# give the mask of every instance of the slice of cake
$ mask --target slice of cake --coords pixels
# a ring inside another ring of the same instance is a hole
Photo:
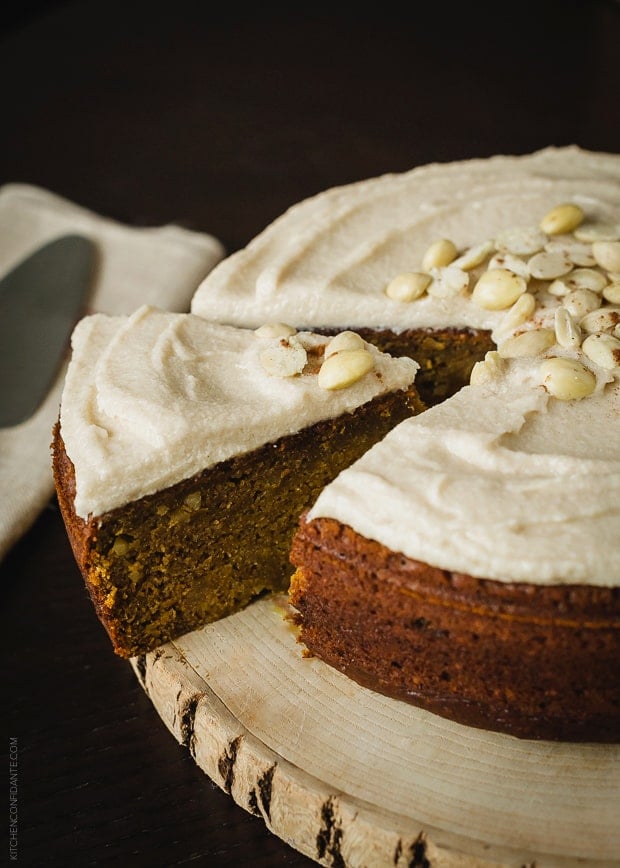
[[[74,553],[99,616],[119,656],[133,656],[238,609],[265,591],[286,590],[292,569],[289,560],[290,541],[300,514],[331,479],[420,406],[413,384],[417,367],[411,359],[393,359],[349,332],[330,339],[279,325],[251,331],[213,324],[192,315],[172,314],[145,306],[130,317],[89,316],[77,325],[53,448],[53,465],[58,498]]]

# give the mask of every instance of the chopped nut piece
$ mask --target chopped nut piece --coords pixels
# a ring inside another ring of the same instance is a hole
[[[342,350],[328,357],[321,366],[318,376],[319,387],[326,390],[335,390],[345,388],[353,384],[374,368],[374,357],[367,349],[358,349],[356,350]]]
[[[610,334],[590,334],[584,341],[582,345],[582,350],[587,357],[598,366],[609,370],[613,370],[620,367],[620,340],[616,337]]]
[[[552,295],[556,297],[561,297],[566,295],[571,291],[571,289],[563,278],[556,278],[551,282],[547,288],[547,291]]]
[[[260,361],[267,374],[274,377],[287,378],[301,373],[307,362],[307,352],[298,338],[293,335],[289,337],[283,337],[275,341],[260,353]]]
[[[481,307],[488,310],[502,310],[511,306],[527,289],[527,284],[524,278],[507,269],[491,269],[482,274],[474,288],[472,295],[473,300]]]
[[[541,383],[550,394],[560,400],[578,400],[593,393],[596,386],[596,377],[591,371],[578,361],[569,358],[553,357],[542,362],[540,368]]]
[[[465,291],[469,285],[469,275],[465,270],[452,266],[433,268],[432,273],[433,280],[428,288],[428,294],[437,297],[444,298],[453,296]]]
[[[194,511],[200,508],[201,504],[201,499],[202,497],[200,492],[196,491],[187,495],[184,500],[184,504],[189,510]]]
[[[110,553],[120,557],[125,557],[131,546],[131,537],[121,535],[117,535],[110,550]]]
[[[432,268],[444,267],[450,264],[456,257],[458,252],[454,243],[448,239],[439,239],[428,248],[422,260],[422,269],[427,272]]]
[[[297,330],[293,327],[284,323],[274,322],[276,323],[267,323],[262,325],[255,330],[256,335],[261,338],[268,338],[270,339],[282,337],[288,337],[296,334]]]
[[[344,350],[348,350],[365,349],[365,343],[361,336],[355,332],[348,330],[339,333],[330,340],[325,349],[324,357],[327,358],[337,352]]]
[[[557,206],[547,213],[540,223],[540,228],[546,235],[556,235],[573,231],[583,222],[585,214],[580,207],[572,203],[565,203]]]
[[[488,351],[483,360],[476,362],[471,370],[470,381],[470,385],[480,385],[489,381],[499,376],[505,367],[505,363],[497,351]]]
[[[406,302],[412,301],[422,296],[433,279],[430,274],[421,272],[406,272],[396,276],[388,285],[385,290],[386,295],[394,300]]]

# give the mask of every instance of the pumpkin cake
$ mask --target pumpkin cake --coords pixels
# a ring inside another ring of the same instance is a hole
[[[288,557],[292,535],[299,515],[330,479],[421,405],[412,384],[418,366],[409,359],[393,359],[349,332],[330,339],[278,325],[253,331],[212,324],[189,314],[172,314],[145,306],[130,317],[88,316],[77,325],[53,446],[53,465],[58,499],[75,556],[96,609],[119,656],[134,656],[237,610],[262,593],[286,589],[292,569]]]
[[[198,287],[187,315],[172,330],[214,329],[208,341],[243,340],[244,365],[230,361],[212,381],[227,411],[205,412],[202,377],[192,366],[201,353],[156,328],[136,359],[120,348],[125,330],[139,331],[164,315],[144,310],[127,323],[91,321],[79,328],[54,450],[58,493],[78,561],[119,654],[134,654],[241,607],[265,589],[289,588],[301,646],[362,684],[463,723],[527,738],[620,742],[620,405],[620,155],[588,152],[573,146],[528,154],[429,165],[328,190],[290,208],[243,249],[222,260]],[[360,379],[339,390],[349,374],[331,371],[331,357],[349,358]],[[264,323],[290,323],[276,338],[261,338]],[[275,426],[263,431],[266,407],[277,408]],[[306,384],[320,411],[306,415]],[[418,368],[413,391],[411,368],[392,369],[387,359]],[[374,370],[352,357],[372,353]],[[261,430],[248,439],[249,420]]]
[[[220,263],[199,287],[191,306],[196,314],[246,326],[267,315],[325,332],[350,327],[390,352],[412,356],[422,365],[416,383],[430,410],[402,424],[328,487],[300,523],[291,553],[296,569],[289,594],[306,648],[361,683],[464,723],[532,738],[620,741],[620,508],[618,383],[620,367],[620,155],[587,152],[575,146],[545,149],[534,154],[434,164],[333,189],[293,206],[244,249]]]

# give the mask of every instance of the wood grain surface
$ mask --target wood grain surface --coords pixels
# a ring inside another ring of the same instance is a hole
[[[36,183],[85,207],[133,226],[173,222],[218,236],[230,253],[241,247],[291,204],[328,187],[436,161],[531,151],[553,143],[620,152],[617,98],[620,88],[620,5],[614,0],[542,0],[490,7],[485,4],[322,5],[306,8],[176,0],[174,5],[134,0],[9,0],[0,10],[0,76],[3,83],[0,182]],[[310,868],[321,847],[324,859],[341,866],[344,853],[356,854],[370,822],[390,856],[417,868],[441,864],[468,845],[473,858],[491,858],[484,844],[497,848],[498,832],[509,831],[508,859],[539,844],[518,839],[518,824],[502,814],[497,830],[481,826],[489,840],[472,844],[464,819],[470,809],[466,783],[474,770],[478,742],[470,740],[458,788],[446,816],[439,811],[441,788],[451,784],[445,768],[456,750],[455,735],[445,731],[431,756],[440,779],[416,791],[417,766],[406,789],[393,790],[399,806],[380,812],[374,797],[343,788],[342,741],[328,744],[334,774],[305,766],[303,728],[293,749],[263,736],[264,725],[212,682],[194,709],[190,701],[184,719],[200,764],[216,761],[213,781],[161,720],[179,720],[176,693],[156,709],[129,664],[114,656],[77,571],[54,499],[0,565],[4,620],[5,716],[11,756],[17,750],[18,861],[24,866],[83,866]],[[575,813],[576,832],[562,826],[548,833],[558,853],[595,854],[594,866],[604,850],[603,809],[586,830],[579,814],[581,780],[567,773],[560,803]],[[539,792],[502,780],[501,792],[523,812],[530,798],[534,818],[551,810],[541,764],[535,775]],[[187,679],[187,696],[207,673],[194,671],[186,659],[172,679]],[[391,793],[389,779],[378,764],[366,782]],[[332,681],[310,663],[319,697]],[[398,745],[385,728],[387,755],[393,769]],[[479,823],[486,807],[482,792],[472,789]],[[146,683],[153,686],[161,661],[147,663]],[[286,810],[288,781],[302,797]],[[331,714],[354,702],[344,689]],[[307,856],[295,847],[302,839],[311,846]],[[332,736],[348,741],[349,727]],[[292,837],[279,837],[286,821]],[[363,728],[364,746],[375,747]],[[211,650],[216,662],[224,646]]]
[[[316,658],[305,657],[288,617],[286,600],[272,597],[133,661],[135,672],[170,731],[189,749],[197,764],[245,809],[263,818],[270,829],[302,852],[325,865],[370,866],[409,865],[417,852],[438,866],[475,865],[546,866],[613,865],[620,850],[620,745],[570,744],[528,741],[459,725],[360,687]]]

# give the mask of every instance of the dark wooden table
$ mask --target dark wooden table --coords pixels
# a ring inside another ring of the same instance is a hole
[[[76,0],[53,3],[10,3],[4,13],[0,52],[1,107],[0,180],[35,183],[107,216],[138,226],[174,222],[219,236],[229,252],[239,248],[293,202],[327,187],[425,163],[504,153],[524,153],[552,143],[620,152],[620,6],[613,2],[541,2],[497,5],[494,12],[474,12],[472,6],[395,12],[388,3],[345,12],[320,5],[307,15],[226,5],[214,12],[207,3]],[[313,865],[283,843],[209,781],[167,731],[126,663],[113,655],[75,567],[54,500],[0,566],[4,611],[6,753],[14,738],[18,767],[18,857],[27,866]],[[5,822],[3,858],[10,864]]]

